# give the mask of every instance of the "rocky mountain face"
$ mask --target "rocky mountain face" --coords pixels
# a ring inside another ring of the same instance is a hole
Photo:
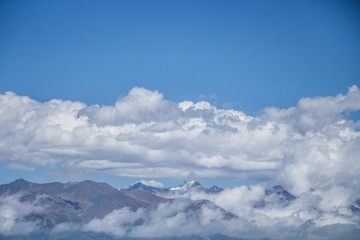
[[[56,182],[43,184],[32,183],[23,179],[19,179],[11,183],[0,186],[0,195],[19,195],[21,202],[33,202],[37,201],[37,205],[46,207],[46,211],[40,214],[32,214],[25,217],[29,220],[40,221],[42,226],[47,228],[52,227],[60,223],[75,222],[73,223],[87,222],[95,218],[101,218],[115,210],[126,207],[135,210],[139,208],[146,208],[156,206],[160,203],[166,202],[171,200],[162,198],[144,191],[125,191],[114,188],[107,184],[94,182],[88,180],[76,183],[67,183],[65,184]]]
[[[240,239],[238,238],[230,238],[223,230],[227,225],[231,230],[235,222],[235,226],[249,226],[247,219],[252,215],[242,215],[221,203],[225,200],[233,202],[233,193],[237,193],[238,189],[229,194],[230,189],[225,190],[216,186],[208,187],[203,186],[197,181],[189,181],[174,187],[164,188],[153,187],[140,182],[119,190],[105,183],[100,183],[87,180],[73,183],[62,183],[56,182],[41,184],[29,182],[24,179],[20,179],[8,184],[0,185],[0,239],[87,239],[142,239],[143,235],[133,238],[120,238],[116,236],[128,236],[127,231],[139,234],[144,230],[152,232],[151,228],[162,229],[164,226],[183,238],[166,238],[170,234],[158,239]],[[293,195],[281,186],[275,186],[265,190],[256,201],[252,202],[247,206],[251,209],[251,214],[257,211],[262,214],[269,210],[271,211],[292,208],[292,204],[300,198]],[[17,224],[24,229],[31,227],[36,230],[29,231],[31,237],[26,236],[23,230],[21,234],[1,234],[8,233],[7,229],[18,230],[12,227]],[[360,216],[360,198],[349,209]],[[207,227],[206,231],[212,233],[202,238],[200,233],[203,226]],[[191,236],[181,232],[189,229],[198,234]],[[318,215],[322,213],[314,209],[308,213]],[[244,186],[241,192],[249,193]],[[247,199],[246,195],[239,196]],[[224,194],[229,197],[224,199]],[[138,233],[136,229],[142,229]],[[226,210],[218,205],[224,206]]]
[[[282,187],[282,186],[278,185],[270,188],[265,191],[265,196],[259,201],[255,203],[254,207],[257,208],[263,208],[272,204],[276,204],[279,207],[284,207],[288,205],[293,201],[294,201],[296,197],[287,191]]]
[[[123,190],[127,191],[142,190],[155,194],[158,193],[165,193],[169,191],[169,189],[167,188],[161,188],[150,186],[147,185],[141,182],[136,182],[136,183],[127,187],[122,189]]]
[[[352,205],[350,208],[352,212],[359,214],[360,214],[360,198],[358,198]]]
[[[179,185],[175,187],[165,188],[159,188],[146,185],[142,182],[138,182],[134,184],[123,189],[123,190],[130,191],[141,189],[151,193],[156,194],[163,196],[164,194],[169,196],[177,194],[182,194],[187,193],[193,191],[205,193],[210,194],[217,194],[223,191],[225,189],[215,186],[213,186],[209,188],[203,186],[197,181],[194,180],[190,181],[186,181],[182,184]]]
[[[73,224],[87,223],[94,219],[100,219],[117,209],[128,208],[133,211],[141,208],[146,209],[151,209],[156,207],[162,203],[171,203],[174,199],[159,197],[156,193],[180,192],[197,190],[207,192],[213,194],[222,190],[221,188],[213,187],[209,189],[201,186],[198,182],[187,182],[174,188],[157,188],[145,185],[139,182],[124,189],[117,189],[105,183],[100,183],[87,180],[86,181],[71,183],[62,183],[56,182],[41,184],[29,182],[23,179],[19,179],[11,183],[0,185],[0,197],[16,195],[21,203],[31,203],[43,207],[46,211],[32,213],[25,215],[23,220],[32,222],[36,222],[44,229],[51,229],[57,225],[64,223],[75,223]],[[207,200],[201,200],[193,201],[189,200],[185,209],[186,214],[196,215],[202,207],[206,207],[210,209],[218,210],[224,215],[226,219],[237,218],[234,214],[227,212],[215,204]]]
[[[156,195],[162,197],[170,198],[185,197],[192,193],[199,193],[212,195],[221,193],[225,189],[215,186],[209,188],[201,185],[198,181],[192,180],[194,181],[186,181],[182,184],[175,187],[165,188],[158,188],[146,185],[146,184],[139,182],[125,188],[126,191],[130,192],[141,189],[148,192]],[[277,185],[265,190],[265,194],[263,198],[255,203],[254,206],[256,208],[263,208],[267,206],[275,204],[279,207],[284,207],[288,205],[297,198],[290,193],[281,186]],[[357,210],[356,205],[353,206],[354,210]]]

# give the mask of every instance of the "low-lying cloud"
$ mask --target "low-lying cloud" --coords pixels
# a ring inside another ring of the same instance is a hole
[[[237,219],[227,219],[223,212],[209,204],[205,204],[198,209],[191,210],[191,201],[184,199],[168,203],[160,204],[157,208],[149,210],[141,209],[134,211],[127,208],[116,210],[106,216],[102,219],[95,219],[83,226],[82,231],[88,231],[103,232],[117,236],[124,237],[170,237],[172,236],[179,237],[195,235],[198,236],[209,236],[222,233],[228,235],[234,234],[228,230],[236,226],[241,227],[240,223],[247,224]]]
[[[41,228],[39,220],[32,221],[28,216],[34,214],[42,215],[48,210],[37,201],[44,196],[37,196],[34,201],[25,201],[22,195],[4,196],[0,199],[0,236],[24,235],[30,237],[47,236],[50,240],[65,233],[72,237],[71,233],[98,233],[102,240],[104,234],[117,238],[136,239],[151,238],[164,239],[200,237],[202,239],[218,239],[220,235],[241,239],[338,239],[344,237],[348,239],[357,239],[360,232],[360,215],[351,211],[347,193],[345,189],[335,188],[325,196],[323,192],[313,191],[302,194],[292,201],[285,205],[280,203],[276,195],[266,195],[264,185],[259,184],[251,186],[242,186],[226,189],[218,194],[209,194],[199,191],[190,191],[185,194],[171,195],[174,200],[148,208],[141,208],[134,210],[127,207],[115,210],[101,218],[95,218],[86,222],[62,222],[49,228]],[[257,205],[261,200],[265,200],[266,204],[261,206]]]
[[[178,237],[201,236],[205,239],[211,239],[208,237],[219,235],[229,236],[235,239],[338,239],[344,236],[348,239],[357,239],[360,232],[359,225],[359,215],[355,214],[341,201],[342,197],[337,196],[333,199],[326,199],[314,192],[301,195],[288,205],[280,205],[276,196],[265,196],[263,185],[255,185],[250,187],[243,186],[224,190],[219,194],[211,195],[195,191],[191,192],[186,195],[171,195],[177,199],[175,201],[160,204],[157,208],[132,210],[128,208],[124,208],[116,210],[101,219],[93,219],[88,223],[78,226],[77,231],[104,233],[117,237],[136,238],[155,238]],[[236,218],[210,202],[205,202],[200,199],[208,199],[224,209],[236,214]],[[256,202],[265,198],[268,203],[263,207],[256,207]],[[204,203],[194,208],[194,203]],[[331,202],[336,199],[337,203]]]
[[[40,228],[37,221],[33,221],[25,218],[31,214],[39,214],[43,212],[45,208],[37,204],[38,199],[32,202],[20,202],[20,195],[13,195],[9,196],[0,196],[0,235],[17,235],[28,234],[33,232]]]

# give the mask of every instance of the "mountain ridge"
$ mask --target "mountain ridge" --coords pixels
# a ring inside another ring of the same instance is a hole
[[[100,183],[93,181],[87,180],[76,182],[59,183],[61,182],[38,183],[30,182],[21,178],[7,184],[0,185],[0,197],[17,196],[20,203],[27,203],[46,208],[44,211],[32,213],[24,216],[25,221],[38,222],[42,229],[50,229],[60,224],[68,223],[79,224],[88,223],[94,219],[101,219],[116,210],[126,208],[134,212],[140,209],[153,209],[161,204],[172,203],[176,199],[165,198],[149,192],[149,189],[133,189],[129,190],[123,189],[117,189],[106,183]],[[193,212],[195,215],[205,206],[211,209],[217,209],[229,219],[237,217],[234,214],[226,211],[215,204],[207,200],[189,200],[185,203],[188,205],[187,212]]]
[[[37,183],[29,182],[23,179],[19,179],[7,184],[0,185],[0,195],[21,195],[20,200],[23,202],[34,202],[37,196],[44,196],[39,200],[40,204],[49,206],[47,211],[48,215],[44,217],[43,221],[48,221],[51,226],[69,220],[76,219],[80,222],[87,222],[95,218],[101,218],[115,210],[126,207],[135,210],[139,208],[145,208],[169,201],[169,200],[154,195],[147,192],[143,192],[140,198],[129,192],[119,190],[105,183],[99,183],[89,180],[85,180],[80,182],[64,183],[54,182],[41,184]],[[64,212],[70,217],[67,218],[57,213]]]
[[[140,181],[121,189],[128,191],[130,191],[138,189],[142,189],[149,192],[156,194],[169,194],[184,193],[190,191],[198,191],[203,192],[209,194],[217,194],[223,191],[224,189],[217,186],[205,187],[201,185],[199,181],[195,180],[190,180],[192,181],[185,181],[181,184],[174,187],[165,187],[163,188],[159,187],[155,187],[147,185]]]

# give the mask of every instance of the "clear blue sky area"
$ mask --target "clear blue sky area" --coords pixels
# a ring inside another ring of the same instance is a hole
[[[55,98],[76,100],[91,104],[113,104],[117,98],[124,95],[135,85],[163,92],[166,98],[175,101],[205,99],[221,107],[231,107],[250,113],[254,113],[269,105],[285,107],[294,105],[301,96],[332,95],[346,91],[348,86],[360,83],[360,5],[358,1],[135,1],[56,1],[52,0],[40,1],[2,1],[0,7],[0,92],[11,91],[43,101]]]
[[[164,93],[166,99],[177,102],[187,100],[195,101],[204,100],[223,108],[234,108],[254,115],[266,106],[288,107],[295,105],[301,97],[334,95],[346,92],[348,87],[355,84],[360,85],[360,1],[305,0],[301,1],[213,1],[209,0],[175,1],[145,1],[41,0],[0,0],[0,93],[12,91],[19,95],[25,95],[42,102],[56,98],[80,101],[89,104],[111,105],[135,86],[143,87]],[[36,179],[36,173],[18,171],[6,174],[6,167],[1,166],[2,182],[19,175],[33,174],[33,180],[45,181],[40,177]],[[123,179],[119,187],[131,183],[134,179]],[[48,170],[36,169],[41,177]],[[108,177],[112,183],[116,182],[115,178]]]

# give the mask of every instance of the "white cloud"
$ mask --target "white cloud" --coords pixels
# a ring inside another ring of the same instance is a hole
[[[320,195],[314,192],[301,195],[292,203],[286,206],[280,206],[275,203],[270,203],[263,208],[255,208],[254,204],[265,195],[263,186],[255,185],[250,188],[240,187],[226,190],[218,195],[209,195],[193,192],[188,196],[199,203],[203,197],[215,202],[226,210],[230,210],[237,214],[238,218],[229,218],[224,211],[207,202],[202,205],[197,205],[182,196],[174,201],[161,204],[157,208],[132,210],[125,208],[116,210],[101,219],[94,219],[82,227],[82,231],[105,233],[119,237],[151,238],[197,236],[201,236],[205,239],[216,234],[221,234],[242,239],[337,239],[346,235],[348,239],[357,239],[359,231],[358,226],[359,217],[355,218],[351,213],[345,210],[329,208]]]
[[[349,113],[360,110],[360,90],[354,85],[347,94],[327,97],[304,98],[295,106],[287,109],[267,108],[259,116],[250,116],[240,111],[220,109],[204,101],[195,103],[188,101],[177,103],[166,100],[161,93],[141,88],[134,88],[124,97],[120,99],[112,106],[88,106],[83,103],[59,100],[54,100],[43,103],[10,92],[0,95],[0,161],[13,168],[31,169],[40,166],[48,166],[74,169],[78,171],[99,171],[111,174],[141,178],[173,177],[185,178],[191,171],[201,178],[244,178],[271,179],[279,182],[296,195],[315,189],[321,192],[331,191],[332,187],[342,187],[352,196],[360,191],[360,166],[358,162],[360,154],[360,141],[359,122],[348,119]]]
[[[345,188],[339,187],[333,188],[327,192],[313,191],[302,194],[291,203],[285,206],[277,204],[278,199],[266,196],[263,185],[259,184],[248,187],[244,186],[227,189],[218,194],[207,194],[195,191],[191,192],[187,195],[170,195],[176,199],[160,204],[156,207],[133,210],[126,208],[117,209],[100,219],[96,218],[86,223],[60,223],[53,228],[41,232],[57,236],[62,233],[85,232],[106,233],[116,237],[135,238],[151,238],[200,236],[206,239],[217,234],[243,239],[336,239],[346,235],[346,239],[357,239],[359,233],[358,224],[360,219],[358,215],[352,213],[348,207],[348,201],[350,196]],[[38,201],[43,196],[38,196],[34,202],[19,201],[19,196],[5,196],[0,199],[0,235],[9,235],[30,234],[38,230],[45,230],[39,228],[39,223],[27,220],[26,216],[34,213],[39,214],[46,213],[46,209],[39,207]],[[270,202],[262,208],[255,207],[259,200],[265,198]],[[213,203],[237,215],[237,217],[230,215],[215,205]]]
[[[148,186],[156,187],[161,188],[165,186],[160,182],[153,180],[140,180],[140,182]]]
[[[80,111],[80,115],[84,115],[89,117],[90,121],[96,124],[105,126],[112,125],[118,126],[127,123],[132,123],[139,124],[145,122],[150,122],[152,121],[161,122],[173,119],[176,115],[180,113],[179,109],[176,107],[175,103],[165,100],[164,99],[162,94],[156,91],[151,91],[143,88],[135,87],[128,94],[128,95],[118,100],[114,106],[91,106]]]
[[[45,209],[42,207],[37,205],[37,198],[33,203],[27,202],[23,202],[19,201],[19,195],[13,195],[11,196],[0,196],[0,235],[11,235],[28,234],[33,232],[38,229],[39,229],[38,222],[30,221],[26,220],[25,217],[33,213],[42,213]]]
[[[228,219],[220,209],[215,207],[210,203],[204,203],[198,208],[193,206],[191,201],[184,199],[161,204],[156,209],[139,209],[135,211],[125,208],[116,210],[101,219],[95,219],[84,225],[82,231],[102,232],[121,237],[149,238],[154,237],[158,238],[167,237],[178,237],[196,235],[207,236],[219,233],[230,235],[234,233],[235,227],[245,227],[246,222],[238,219]]]

